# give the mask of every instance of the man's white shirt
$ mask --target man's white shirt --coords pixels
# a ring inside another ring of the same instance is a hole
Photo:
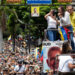
[[[58,70],[61,72],[70,72],[70,68],[68,66],[69,63],[73,64],[73,58],[72,57],[68,55],[69,56],[59,56],[59,65]]]
[[[26,69],[25,69],[25,65],[22,65],[21,68],[19,67],[19,65],[16,65],[15,69],[13,70],[17,72],[23,73]],[[17,74],[17,75],[23,75],[23,74]],[[20,69],[19,68],[20,68]]]

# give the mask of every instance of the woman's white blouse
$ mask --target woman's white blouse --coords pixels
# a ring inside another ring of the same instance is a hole
[[[51,16],[47,16],[47,20],[46,18],[48,25],[47,29],[48,28],[56,28],[57,23],[56,20],[54,20]]]

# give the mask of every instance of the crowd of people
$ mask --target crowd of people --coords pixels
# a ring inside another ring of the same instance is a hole
[[[29,54],[28,49],[27,49],[22,45],[26,45],[24,41],[25,40],[18,41],[16,38],[15,45],[15,49],[13,52],[13,45],[12,40],[4,41],[4,45],[2,50],[0,52],[0,75],[32,75],[30,74],[35,75],[40,75],[42,71],[42,67],[43,67],[42,63],[39,58],[38,60],[35,56],[34,52],[30,53]],[[34,49],[32,48],[30,49],[33,49],[29,51],[31,51]]]
[[[0,55],[0,75],[32,75],[30,74],[35,75],[40,75],[42,71],[42,66],[43,68],[42,63],[39,59],[37,62],[37,58],[36,60],[34,54],[30,55],[32,54],[28,54],[24,52],[22,53],[23,52],[18,52],[14,53],[16,52],[12,52],[9,50],[7,51],[1,52]]]
[[[39,52],[39,59],[37,59],[35,58],[35,54],[28,54],[24,49],[23,51],[21,46],[21,50],[19,46],[21,45],[21,41],[20,44],[18,42],[17,45],[14,47],[16,47],[16,51],[14,53],[13,50],[10,48],[12,48],[11,44],[6,44],[8,43],[4,44],[7,46],[3,48],[5,49],[1,51],[0,54],[0,75],[48,75],[46,74],[51,75],[56,74],[53,72],[58,71],[58,75],[74,75],[75,73],[70,73],[70,70],[74,68],[75,68],[75,64],[74,66],[73,61],[74,56],[69,55],[72,53],[72,49],[74,50],[75,49],[74,42],[75,41],[73,37],[74,36],[75,38],[75,12],[73,11],[73,7],[71,6],[66,6],[66,10],[65,11],[64,7],[60,6],[58,9],[58,13],[59,21],[56,16],[55,10],[51,9],[49,13],[45,15],[45,19],[46,19],[48,24],[47,31],[48,40],[51,41],[56,41],[57,39],[57,30],[56,32],[57,27],[61,29],[62,35],[61,34],[60,32],[59,32],[61,36],[61,38],[59,39],[64,40],[69,40],[71,41],[71,45],[69,41],[63,43],[62,48],[62,49],[61,51],[59,47],[53,47],[48,50],[48,57],[47,61],[46,61],[49,67],[50,67],[50,71],[46,73],[43,73],[43,65],[44,65],[42,61],[41,63],[40,57],[41,59],[41,55]],[[70,54],[67,56],[63,56],[60,54]],[[56,60],[56,55],[55,55],[57,52],[57,62],[54,60]],[[55,62],[56,62],[56,64],[54,67]],[[57,70],[55,68],[56,65]],[[44,57],[42,60],[43,62]],[[54,56],[53,54],[54,52]],[[71,47],[72,45],[72,48]]]
[[[39,52],[39,59],[35,58],[35,54],[28,54],[25,52],[17,51],[19,52],[13,52],[10,50],[1,51],[0,54],[0,74],[3,75],[32,75],[30,74],[35,75],[54,75],[57,70],[58,75],[68,75],[66,74],[70,75],[74,75],[75,73],[70,73],[70,70],[74,68],[75,68],[75,65],[73,63],[73,58],[75,58],[75,55],[73,56],[70,55],[72,52],[73,54],[71,46],[69,41],[65,41],[67,42],[64,42],[62,46],[62,50],[58,47],[54,46],[54,47],[49,48],[48,55],[47,63],[50,68],[50,71],[49,71],[45,73],[43,71],[43,66],[44,64],[42,63],[45,63],[40,61],[41,56]],[[63,55],[63,54],[69,54],[64,56]],[[56,65],[53,64],[57,63],[56,64]],[[57,58],[56,56],[57,54]]]

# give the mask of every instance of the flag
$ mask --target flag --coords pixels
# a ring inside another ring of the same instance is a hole
[[[43,62],[43,55],[44,47],[41,52],[41,54],[40,61]]]
[[[64,27],[60,26],[59,31],[61,38],[61,40],[67,40],[71,37],[70,36],[68,33],[70,30],[66,27]]]
[[[43,49],[41,53],[40,61],[43,62]]]
[[[35,58],[38,59],[39,59],[39,50],[38,46],[35,50]]]
[[[39,59],[39,50],[37,48],[37,54],[36,58]]]
[[[8,38],[8,41],[11,41],[11,34]]]
[[[70,39],[70,34],[68,33],[70,30],[68,28],[64,27],[65,31],[67,35],[67,39]]]
[[[61,28],[57,29],[59,30],[59,32],[61,40],[64,40],[63,33],[62,35]]]

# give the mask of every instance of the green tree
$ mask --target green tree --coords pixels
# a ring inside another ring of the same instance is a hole
[[[15,33],[16,35],[21,34],[23,34],[25,37],[25,35],[29,35],[29,31],[30,32],[30,36],[34,36],[35,38],[34,37],[35,40],[39,38],[39,37],[43,38],[44,36],[44,29],[48,28],[47,27],[47,22],[44,18],[44,15],[48,13],[51,9],[56,9],[57,10],[59,6],[40,6],[40,17],[36,18],[37,17],[31,17],[31,12],[30,14],[31,10],[31,8],[30,10],[31,6],[26,5],[24,6],[9,6],[5,8],[9,10],[10,11],[6,11],[8,16],[7,27],[7,31],[8,29],[7,33],[9,30],[12,35],[15,31]],[[54,3],[59,5],[59,3],[57,3],[57,1]],[[21,2],[24,4],[25,2],[26,1]]]

